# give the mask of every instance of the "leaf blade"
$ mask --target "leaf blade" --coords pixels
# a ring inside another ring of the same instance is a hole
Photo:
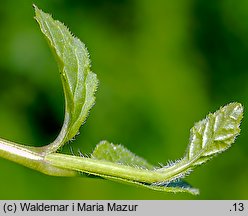
[[[237,103],[230,103],[212,114],[210,113],[207,118],[199,122],[197,122],[191,130],[190,141],[187,152],[185,158],[190,161],[195,159],[194,165],[201,164],[210,159],[217,154],[222,152],[228,149],[238,136],[240,132],[240,125],[243,115],[243,108],[241,104]]]
[[[240,124],[243,117],[243,106],[238,103],[231,103],[223,107],[222,107],[214,113],[210,113],[205,119],[196,123],[191,130],[190,135],[190,140],[185,154],[183,158],[177,162],[171,165],[170,165],[157,170],[164,173],[168,173],[167,178],[169,182],[174,180],[183,178],[191,172],[195,167],[203,164],[217,155],[228,149],[234,142],[240,131]]]
[[[65,119],[62,132],[54,142],[46,147],[50,152],[54,152],[77,134],[80,127],[85,121],[91,108],[95,102],[95,93],[97,89],[98,81],[96,74],[90,70],[90,61],[87,49],[83,43],[77,38],[73,36],[65,25],[60,22],[55,20],[48,14],[39,9],[34,4],[35,12],[35,18],[39,24],[41,31],[47,40],[50,47],[55,56],[60,71],[63,88],[65,99]]]
[[[120,164],[126,165],[134,167],[138,167],[142,169],[153,169],[153,166],[150,164],[144,159],[136,155],[123,146],[121,145],[115,145],[106,141],[101,141],[96,147],[93,152],[91,156],[92,158],[100,160],[103,160],[115,163]]]

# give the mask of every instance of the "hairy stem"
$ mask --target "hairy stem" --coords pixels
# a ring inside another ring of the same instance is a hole
[[[103,176],[101,175],[112,177],[116,177],[124,179],[138,182],[149,183],[153,183],[165,181],[168,181],[174,178],[174,173],[172,169],[170,173],[167,173],[165,170],[161,172],[157,170],[150,170],[138,168],[133,167],[125,165],[113,163],[108,161],[101,161],[94,159],[68,155],[56,153],[52,153],[54,154],[49,154],[45,156],[45,160],[54,166],[61,168],[69,169],[91,174],[98,176]]]
[[[150,170],[132,167],[125,165],[118,164],[106,161],[101,161],[94,159],[74,156],[56,153],[45,154],[42,152],[42,148],[36,147],[25,146],[1,139],[0,140],[0,156],[4,158],[15,162],[49,175],[58,176],[78,176],[78,171],[81,172],[91,174],[98,176],[115,177],[122,179],[146,183],[152,183],[164,181],[168,181],[174,178],[174,173],[172,169],[169,174],[165,169],[163,172],[157,170]]]

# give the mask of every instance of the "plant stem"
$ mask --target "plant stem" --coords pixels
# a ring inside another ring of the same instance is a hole
[[[150,170],[132,167],[130,166],[119,164],[114,163],[102,160],[101,161],[94,159],[68,155],[56,153],[52,153],[45,156],[45,160],[54,166],[82,172],[92,174],[97,176],[114,177],[121,179],[124,179],[132,181],[147,183],[151,184],[152,183],[167,181],[171,180],[175,177],[174,172],[167,173],[164,169],[165,172],[161,172],[157,170]]]
[[[48,175],[59,176],[76,176],[77,172],[74,171],[56,167],[50,164],[44,160],[44,153],[40,150],[43,150],[41,148],[37,147],[26,146],[18,144],[2,139],[0,139],[0,157],[10,160],[35,170],[39,171]]]
[[[170,169],[169,173],[167,169],[159,170],[152,170],[137,168],[129,166],[106,161],[100,160],[56,153],[49,153],[47,154],[43,152],[43,147],[36,147],[26,146],[18,144],[2,139],[0,139],[0,156],[4,158],[18,163],[30,168],[41,172],[49,175],[58,176],[78,176],[78,171],[81,172],[91,174],[98,176],[114,177],[120,179],[145,183],[152,184],[150,183],[163,182],[168,181],[174,178],[178,173],[178,167],[174,170]]]
[[[67,136],[67,133],[69,125],[70,117],[68,113],[66,111],[65,113],[64,122],[60,132],[56,139],[51,143],[42,147],[40,147],[40,149],[43,153],[47,154],[56,152],[59,148],[65,144]]]

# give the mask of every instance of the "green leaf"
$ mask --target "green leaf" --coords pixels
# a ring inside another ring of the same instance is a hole
[[[243,108],[241,104],[237,103],[231,103],[219,109],[219,110],[214,113],[210,113],[203,121],[197,122],[191,130],[190,137],[190,141],[184,158],[177,162],[158,170],[160,171],[168,173],[168,178],[172,180],[184,177],[192,171],[195,166],[198,166],[206,162],[218,154],[228,149],[235,140],[240,131],[240,125],[243,115]]]
[[[117,182],[140,187],[145,188],[152,190],[163,192],[176,193],[180,193],[184,192],[185,193],[189,193],[193,195],[198,195],[199,193],[199,189],[193,187],[184,181],[180,180],[178,180],[172,181],[168,183],[152,184],[147,184],[142,182],[132,181],[125,179],[114,177],[106,176],[102,176],[103,178]]]
[[[56,153],[57,149],[75,136],[81,125],[85,120],[89,111],[95,102],[95,98],[94,94],[96,90],[98,81],[95,74],[90,71],[90,62],[88,53],[84,45],[79,39],[75,38],[63,24],[58,21],[53,20],[51,16],[43,12],[35,6],[36,20],[37,20],[57,60],[61,76],[65,98],[65,117],[63,126],[59,135],[54,142],[44,147],[35,147],[25,146],[2,139],[0,139],[0,156],[49,175],[62,176],[78,176],[78,174],[89,176],[94,176],[120,182],[139,186],[159,191],[170,192],[187,192],[193,194],[199,194],[198,189],[193,188],[187,183],[181,180],[196,167],[204,163],[213,157],[229,148],[240,131],[240,125],[243,115],[243,108],[241,104],[237,103],[232,103],[220,108],[217,112],[210,114],[203,120],[195,124],[191,130],[190,141],[185,156],[181,159],[162,168],[155,168],[142,158],[137,156],[122,146],[112,144],[106,141],[102,141],[95,149],[91,158],[86,157],[62,154]]]
[[[148,169],[153,169],[153,166],[150,164],[144,159],[136,155],[123,146],[121,145],[115,145],[106,141],[102,141],[97,145],[92,154],[92,158],[100,160],[103,160],[113,162],[119,164],[127,165],[139,168]]]
[[[132,153],[120,145],[114,145],[104,141],[98,145],[93,153],[91,158],[69,156],[58,154],[52,154],[47,156],[46,159],[49,163],[59,167],[77,171],[94,175],[107,179],[120,182],[145,187],[154,190],[168,192],[187,192],[193,194],[198,194],[199,190],[190,186],[181,179],[191,172],[195,166],[200,165],[230,147],[233,142],[240,131],[239,127],[243,114],[243,108],[241,104],[237,103],[232,103],[220,109],[216,112],[208,115],[205,119],[195,124],[195,125],[191,130],[191,136],[188,148],[184,158],[174,163],[170,163],[165,167],[156,169],[152,167],[145,161]]]
[[[93,152],[91,156],[94,159],[102,160],[116,163],[126,165],[140,169],[146,169],[153,170],[156,168],[150,164],[144,159],[136,155],[121,145],[115,145],[106,141],[101,141],[96,147]],[[106,176],[102,175],[103,178],[120,182],[128,184],[132,184],[154,190],[168,192],[187,192],[195,195],[199,194],[199,190],[193,187],[184,181],[180,180],[177,180],[169,182],[162,182],[153,184],[149,184],[135,181],[128,181],[126,178],[125,180],[121,178],[115,177]]]
[[[169,182],[154,184],[147,186],[149,188],[150,186],[150,189],[159,191],[170,192],[175,192],[173,193],[182,192],[186,192],[194,195],[198,195],[199,193],[199,189],[195,188],[194,189],[191,185],[184,181],[180,179],[177,179],[177,180]]]
[[[243,108],[241,104],[237,103],[231,103],[221,108],[216,112],[207,116],[207,118],[195,124],[191,130],[190,141],[185,158],[188,162],[195,166],[203,164],[214,156],[228,149],[235,140],[236,136],[239,135],[240,129],[240,125],[243,115]]]
[[[77,134],[80,127],[86,119],[90,110],[95,102],[95,98],[94,94],[97,88],[98,81],[96,76],[97,75],[90,71],[90,61],[88,52],[84,44],[77,38],[72,35],[66,26],[65,26],[60,22],[55,20],[48,14],[34,6],[36,15],[35,18],[39,23],[41,30],[48,42],[51,49],[56,57],[61,77],[65,99],[65,115],[64,124],[60,134],[55,142],[47,146],[50,152],[54,152],[61,146],[71,139]]]

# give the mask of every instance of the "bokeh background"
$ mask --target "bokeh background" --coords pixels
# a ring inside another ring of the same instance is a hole
[[[98,142],[105,139],[117,144],[121,143],[132,151],[154,164],[162,163],[182,157],[188,143],[190,129],[196,121],[200,120],[223,105],[233,101],[241,102],[246,108],[248,100],[248,2],[244,0],[236,2],[231,0],[215,1],[186,0],[186,1],[100,0],[10,0],[1,2],[0,15],[0,137],[28,145],[42,146],[54,140],[60,129],[63,121],[64,103],[62,88],[56,63],[34,19],[33,3],[63,22],[86,44],[91,55],[92,70],[97,73],[100,83],[97,94],[97,101],[85,125],[81,128],[80,133],[73,145],[76,152],[79,148],[84,153],[90,154]],[[187,194],[168,194],[99,179],[50,177],[0,158],[0,199],[248,199],[248,125],[245,112],[241,134],[231,149],[194,171],[186,180],[199,189],[201,193],[198,197]]]

